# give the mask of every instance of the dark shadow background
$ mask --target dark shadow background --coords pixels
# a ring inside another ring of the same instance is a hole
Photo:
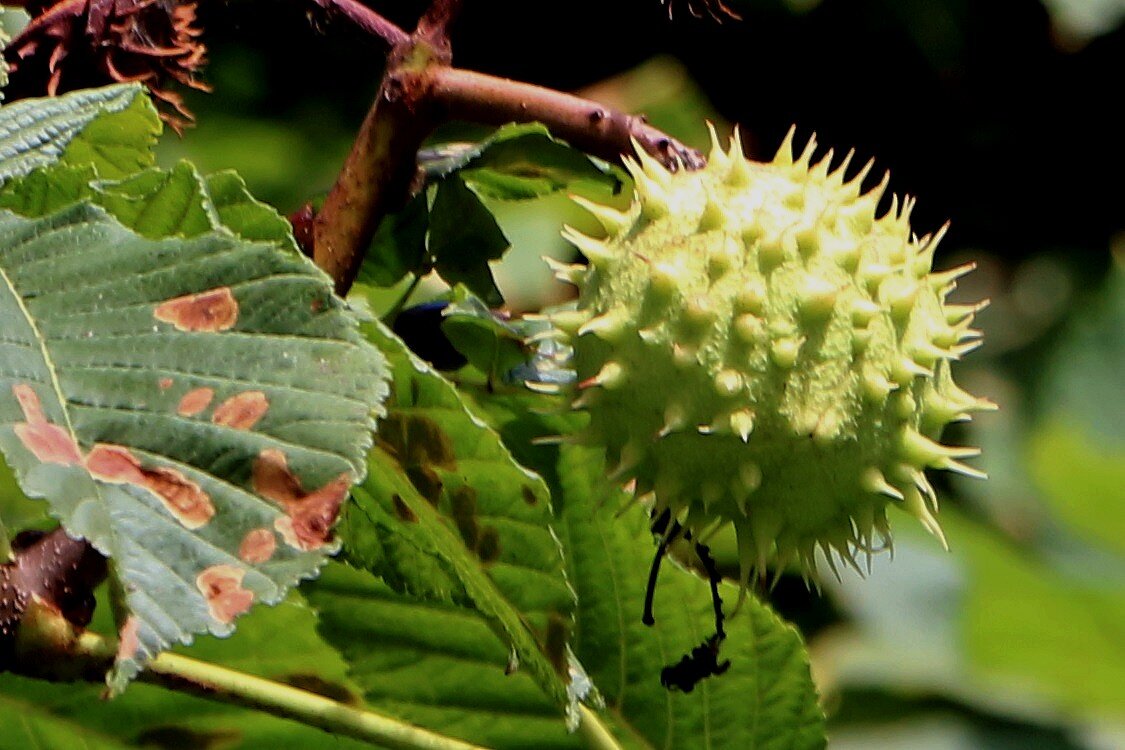
[[[720,25],[679,12],[671,22],[657,0],[570,0],[566,2],[470,0],[454,35],[458,65],[569,90],[585,87],[663,53],[678,57],[724,118],[743,125],[758,156],[768,156],[792,123],[839,152],[854,146],[862,160],[877,154],[880,166],[892,170],[894,190],[918,196],[917,225],[932,228],[953,217],[953,243],[1017,260],[1044,251],[1062,252],[1090,273],[1104,268],[1110,238],[1125,227],[1121,176],[1125,171],[1125,151],[1117,145],[1125,126],[1118,100],[1125,74],[1125,29],[1118,28],[1079,47],[1059,37],[1044,6],[1033,0],[827,0],[806,13],[791,13],[782,3],[752,2],[737,5],[745,19]],[[317,120],[334,136],[362,119],[377,79],[382,47],[350,29],[343,18],[312,28],[302,3],[250,1],[204,5],[217,93],[192,100],[204,121],[210,110],[292,120],[315,133]],[[370,3],[409,26],[423,2]]]

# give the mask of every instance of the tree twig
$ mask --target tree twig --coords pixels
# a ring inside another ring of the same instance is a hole
[[[449,28],[460,13],[464,0],[433,0],[431,5],[418,23],[416,35],[421,38],[427,39],[435,46],[446,50],[450,49],[449,36]]]
[[[683,144],[646,122],[642,116],[625,114],[583,98],[535,85],[454,68],[443,68],[434,72],[432,96],[445,119],[458,119],[487,124],[501,125],[511,122],[542,122],[554,134],[587,153],[613,161],[633,152],[633,140],[671,169],[699,169],[706,162],[700,152]]]
[[[416,154],[437,123],[429,97],[431,68],[444,57],[442,52],[412,40],[393,50],[383,81],[342,169],[321,210],[313,221],[313,256],[316,263],[334,279],[337,292],[344,296],[354,281],[365,253],[383,217],[402,207],[410,194],[417,170]]]
[[[343,296],[350,289],[370,243],[383,218],[403,206],[413,190],[417,168],[416,155],[426,137],[442,122],[457,119],[496,125],[512,122],[540,122],[579,149],[608,160],[618,160],[634,151],[634,142],[672,169],[698,169],[706,164],[702,155],[648,124],[643,117],[625,114],[581,98],[542,87],[451,67],[448,27],[461,9],[462,0],[434,0],[411,36],[372,32],[397,41],[391,51],[380,89],[330,194],[313,222],[313,259],[334,279],[337,292]],[[359,3],[349,2],[349,16],[363,28],[374,28],[387,21]],[[326,2],[341,8],[344,0],[311,0],[323,7]]]
[[[405,44],[409,39],[409,34],[398,26],[370,8],[355,0],[311,0],[315,4],[325,10],[338,13],[346,17],[366,33],[380,38],[393,48]]]

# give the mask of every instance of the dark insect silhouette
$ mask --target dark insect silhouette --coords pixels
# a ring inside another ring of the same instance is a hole
[[[667,690],[679,690],[687,693],[692,691],[699,682],[709,677],[721,675],[729,669],[731,663],[729,660],[719,661],[720,648],[724,638],[717,632],[701,644],[693,649],[691,653],[682,657],[678,663],[665,667],[661,673],[661,683]]]
[[[707,545],[696,541],[693,547],[701,562],[709,580],[716,632],[675,664],[665,667],[661,673],[661,683],[666,689],[691,692],[698,683],[704,679],[725,673],[730,667],[730,660],[719,661],[721,646],[725,638],[723,603],[719,590],[721,575]],[[651,567],[643,607],[642,622],[649,626],[655,625],[653,603],[661,562],[668,552],[670,546],[680,539],[692,541],[692,532],[684,529],[680,522],[671,518],[670,510],[666,510],[652,520],[651,529],[654,535],[659,536],[659,543]]]

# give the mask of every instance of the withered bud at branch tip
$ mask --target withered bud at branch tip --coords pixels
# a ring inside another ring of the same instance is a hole
[[[160,105],[161,116],[178,134],[194,120],[180,93],[173,90],[174,85],[210,92],[210,87],[195,77],[205,63],[206,48],[200,38],[202,31],[196,23],[197,0],[61,0],[55,3],[27,2],[26,8],[33,19],[3,52],[10,69],[10,81],[5,93],[8,100],[39,96],[52,96],[68,91],[120,82],[143,82]]]

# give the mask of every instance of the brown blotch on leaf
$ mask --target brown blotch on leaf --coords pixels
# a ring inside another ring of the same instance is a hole
[[[163,391],[170,389],[174,384],[174,380],[169,377],[163,377],[158,382],[159,388]]]
[[[264,393],[260,391],[247,391],[228,398],[217,407],[212,417],[212,422],[217,425],[229,427],[233,429],[246,430],[252,429],[266,413],[269,407],[268,401]]]
[[[189,417],[195,416],[204,411],[210,404],[214,396],[214,391],[210,388],[204,387],[191,390],[182,397],[177,408],[177,412],[180,416]]]
[[[400,520],[409,523],[417,523],[419,519],[412,509],[410,508],[399,494],[395,493],[391,497],[393,509]]]
[[[121,628],[119,634],[119,643],[116,657],[117,661],[131,660],[135,658],[139,649],[139,621],[137,617],[131,615],[126,618],[124,625]]]
[[[477,519],[477,493],[473,488],[466,486],[460,486],[450,493],[450,513],[463,540],[469,549],[475,550],[479,539],[479,527]]]
[[[129,484],[144,488],[157,496],[172,515],[188,529],[197,529],[207,524],[215,514],[215,508],[210,498],[199,485],[188,479],[177,470],[165,467],[143,468],[140,460],[125,447],[109,444],[96,444],[87,456],[85,463],[87,469],[94,478],[104,482],[116,484]]]
[[[264,563],[272,558],[276,550],[276,538],[273,530],[264,527],[251,530],[244,536],[239,548],[239,557],[245,562],[252,564]]]
[[[81,465],[82,455],[77,444],[68,431],[62,427],[51,423],[46,419],[38,394],[27,384],[16,384],[12,386],[13,394],[17,400],[24,415],[25,422],[14,424],[14,432],[23,445],[41,462],[68,465]]]
[[[477,555],[481,562],[486,564],[494,562],[499,558],[501,551],[500,536],[498,530],[492,526],[485,526],[480,532],[476,550]]]
[[[394,413],[386,417],[380,425],[379,432],[380,441],[390,446],[394,454],[405,467],[430,465],[450,471],[457,470],[456,456],[451,439],[435,420],[416,414]]]
[[[537,505],[538,500],[532,488],[526,484],[521,487],[521,493],[524,500],[527,504],[533,506]]]
[[[246,570],[229,564],[219,564],[207,568],[197,576],[196,586],[206,599],[212,617],[220,623],[229,624],[237,617],[250,609],[254,599],[254,593],[242,587],[242,583]]]
[[[405,466],[405,473],[411,482],[421,495],[435,507],[439,504],[444,486],[441,476],[430,466]]]
[[[238,319],[239,309],[237,301],[228,287],[222,287],[204,292],[173,298],[157,306],[154,311],[154,317],[159,321],[172,324],[177,330],[192,332],[219,332],[231,329]]]
[[[556,612],[551,612],[548,618],[546,633],[543,639],[544,651],[549,659],[560,674],[567,674],[569,666],[568,647],[570,632],[570,623],[569,619]]]
[[[338,516],[340,508],[352,484],[352,476],[346,472],[324,486],[311,492],[306,492],[297,478],[288,467],[286,456],[280,450],[266,449],[256,458],[253,469],[253,487],[258,494],[278,504],[287,515],[275,521],[274,527],[291,547],[307,551],[318,549],[328,543],[331,538],[331,528]]]

